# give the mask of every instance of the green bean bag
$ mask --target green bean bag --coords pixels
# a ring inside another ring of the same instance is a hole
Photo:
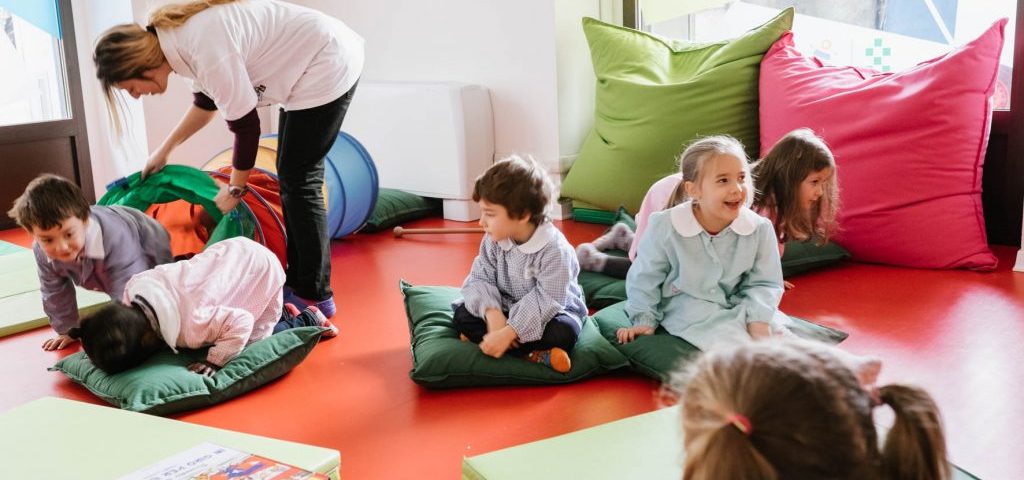
[[[583,18],[583,29],[589,43],[597,84],[594,128],[585,141],[561,188],[561,195],[611,212],[622,204],[629,211],[637,211],[648,188],[658,179],[677,171],[676,159],[687,145],[698,137],[713,134],[731,134],[744,144],[750,157],[757,158],[759,143],[758,84],[761,59],[772,44],[791,28],[794,10],[790,7],[763,25],[729,41],[705,44],[676,41],[588,18]]]

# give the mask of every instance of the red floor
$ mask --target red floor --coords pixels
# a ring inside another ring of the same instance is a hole
[[[277,382],[223,405],[176,416],[180,420],[333,448],[341,451],[343,479],[458,478],[462,458],[592,426],[654,409],[654,382],[624,372],[567,386],[498,388],[431,391],[420,388],[407,377],[411,365],[406,320],[397,282],[401,277],[415,284],[459,285],[478,247],[479,235],[416,236],[396,239],[386,233],[354,236],[333,246],[333,286],[338,297],[341,337],[321,343],[304,363]],[[851,351],[879,355],[885,362],[882,381],[916,383],[930,389],[943,411],[952,458],[957,464],[986,479],[1018,478],[1024,467],[1019,437],[1024,428],[1024,383],[1019,373],[1024,355],[1024,275],[1010,272],[1016,248],[996,247],[1002,265],[996,273],[910,270],[852,263],[792,279],[797,286],[783,299],[784,312],[845,329],[852,335],[843,345]],[[51,330],[40,329],[0,340],[0,411],[46,395],[100,403],[85,390],[45,368],[72,351],[44,352],[39,347]],[[574,244],[600,233],[601,226],[565,222],[561,226]],[[30,240],[22,231],[0,231],[0,239],[28,246]],[[442,220],[426,220],[412,226],[439,226]]]

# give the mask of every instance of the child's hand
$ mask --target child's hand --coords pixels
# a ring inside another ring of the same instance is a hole
[[[218,367],[209,363],[205,362],[197,362],[192,364],[188,367],[189,371],[208,376],[212,377],[218,370]]]
[[[647,326],[633,326],[631,327],[621,328],[616,331],[617,337],[620,344],[626,344],[634,340],[639,336],[644,335],[652,335],[654,332],[654,328]]]
[[[755,340],[771,337],[771,329],[769,323],[765,322],[752,322],[747,324],[747,330],[751,337]]]
[[[787,291],[792,289],[796,286],[792,283],[788,281],[784,281],[783,283],[784,287],[784,290],[788,290]]]
[[[482,352],[487,355],[496,358],[501,358],[514,343],[515,345],[517,338],[517,334],[513,328],[509,326],[505,326],[499,330],[485,334],[479,346]]]
[[[54,338],[46,340],[42,346],[43,349],[47,351],[63,349],[78,341],[65,334],[61,334]]]

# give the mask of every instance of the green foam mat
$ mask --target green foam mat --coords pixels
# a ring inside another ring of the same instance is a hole
[[[0,241],[0,313],[0,337],[14,334],[47,325],[49,320],[42,307],[41,295],[34,254],[31,250]],[[76,296],[79,308],[84,313],[111,300],[105,293],[90,291],[76,287]]]
[[[614,480],[630,478],[650,480],[676,480],[682,477],[683,443],[679,408],[670,407],[559,436],[462,459],[462,480],[481,480],[528,479],[532,480],[577,478],[592,480]],[[957,480],[978,479],[960,468],[955,468],[953,478]]]
[[[0,256],[20,251],[25,250],[24,248],[14,244],[4,241],[0,241]]]
[[[340,467],[340,453],[335,450],[198,425],[154,416],[58,398],[47,397],[27,403],[0,414],[0,450],[4,457],[2,473],[3,478],[71,478],[82,480],[118,478],[161,461],[205,442],[209,442],[321,473],[338,480]]]

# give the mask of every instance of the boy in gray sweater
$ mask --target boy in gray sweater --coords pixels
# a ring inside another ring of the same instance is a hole
[[[461,291],[463,298],[453,302],[455,327],[464,339],[478,343],[483,354],[498,358],[507,353],[525,356],[527,360],[545,364],[562,373],[571,369],[569,355],[577,340],[587,313],[581,288],[577,281],[579,266],[574,249],[561,232],[552,225],[546,213],[553,189],[546,173],[531,159],[513,156],[496,163],[475,182],[473,198],[481,208],[480,224],[485,230],[480,249]]]

